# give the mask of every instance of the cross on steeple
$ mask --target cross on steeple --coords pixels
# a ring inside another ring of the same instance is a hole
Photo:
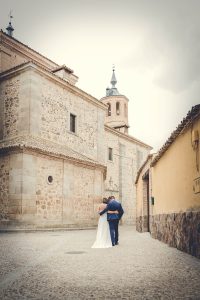
[[[111,80],[112,88],[115,88],[115,86],[117,82],[115,74],[115,67],[113,64],[113,71]]]
[[[6,28],[7,32],[8,35],[12,37],[13,35],[14,28],[12,27],[11,20],[13,18],[12,14],[12,10],[11,9],[9,15],[10,21],[8,27]]]
[[[119,95],[119,93],[116,87],[115,86],[117,82],[115,74],[115,67],[113,64],[113,68],[112,71],[113,71],[111,80],[110,82],[112,86],[110,89],[109,86],[106,90],[106,96],[117,95]]]

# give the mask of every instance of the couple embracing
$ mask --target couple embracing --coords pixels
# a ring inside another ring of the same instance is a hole
[[[113,246],[118,245],[118,235],[119,237],[118,230],[119,220],[120,220],[124,212],[124,211],[120,203],[116,200],[114,196],[111,196],[107,198],[103,198],[103,202],[99,207],[99,213],[100,215],[98,225],[97,233],[95,242],[92,247],[93,248],[108,248]]]

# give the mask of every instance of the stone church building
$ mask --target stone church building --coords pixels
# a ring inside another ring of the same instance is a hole
[[[111,81],[111,88],[107,88],[105,97],[99,100],[90,95],[76,86],[78,78],[71,69],[63,65],[59,65],[25,45],[8,34],[1,31],[0,36],[0,228],[6,228],[73,227],[84,227],[96,225],[98,219],[97,208],[103,197],[113,195],[120,200],[125,211],[122,223],[135,224],[136,199],[135,180],[138,169],[145,160],[151,150],[150,146],[136,139],[128,134],[128,99],[117,91],[116,84],[117,82],[114,69]]]

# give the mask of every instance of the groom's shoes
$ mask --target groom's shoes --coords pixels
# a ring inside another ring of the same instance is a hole
[[[114,246],[119,245],[119,242],[118,242],[114,244],[111,245]]]

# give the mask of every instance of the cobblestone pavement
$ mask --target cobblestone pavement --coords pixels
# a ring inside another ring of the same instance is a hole
[[[200,299],[200,260],[179,251],[151,238],[148,233],[138,234],[132,227],[122,226],[120,230],[120,245],[107,249],[90,249],[95,239],[96,230],[59,231],[20,233],[0,233],[0,299],[83,299]]]

